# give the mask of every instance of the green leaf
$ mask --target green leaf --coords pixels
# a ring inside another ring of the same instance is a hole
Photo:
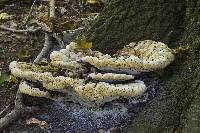
[[[3,84],[5,82],[9,82],[10,80],[10,74],[6,73],[0,73],[0,84]]]

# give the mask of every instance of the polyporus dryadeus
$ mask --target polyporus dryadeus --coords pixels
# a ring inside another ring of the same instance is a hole
[[[37,88],[29,86],[26,82],[22,82],[19,87],[19,89],[22,93],[27,94],[32,96],[52,98],[52,97],[48,90],[61,92],[65,93],[69,93],[78,99],[81,104],[90,105],[100,105],[118,98],[121,97],[131,97],[140,95],[144,93],[146,89],[144,82],[139,80],[134,80],[133,74],[137,74],[141,72],[145,72],[152,71],[158,69],[164,68],[174,60],[174,55],[171,53],[169,48],[164,44],[159,42],[155,42],[150,40],[142,41],[136,43],[131,43],[123,48],[124,49],[118,51],[113,57],[109,55],[105,55],[97,51],[85,50],[78,49],[78,47],[76,47],[76,43],[73,42],[66,46],[66,49],[62,49],[59,51],[53,51],[50,56],[52,66],[61,68],[63,70],[67,70],[72,71],[70,74],[55,76],[52,72],[39,70],[40,69],[32,69],[37,67],[33,64],[24,63],[15,61],[11,62],[10,67],[11,72],[14,76],[22,78],[30,81],[34,83],[40,82],[47,91],[42,91]],[[90,67],[94,66],[96,68],[105,72],[103,73],[99,73],[86,70],[83,63],[90,63]],[[74,76],[76,73],[80,73],[84,71],[84,76]],[[109,73],[105,73],[106,70]]]
[[[142,72],[147,72],[155,70],[164,68],[171,63],[174,59],[174,55],[172,54],[170,49],[164,43],[152,41],[153,40],[144,40],[146,41],[141,41],[137,43],[131,43],[123,48],[122,50],[117,51],[117,52],[112,58],[110,55],[106,55],[100,54],[97,56],[86,56],[81,59],[86,62],[87,62],[103,71],[112,71],[120,73],[134,74],[138,74]]]
[[[108,73],[103,74],[99,73],[91,73],[87,76],[93,79],[94,80],[108,82],[117,82],[124,81],[133,80],[134,78],[134,76],[132,75],[122,74]]]

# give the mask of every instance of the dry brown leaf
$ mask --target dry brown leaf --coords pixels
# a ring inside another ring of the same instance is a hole
[[[12,16],[6,13],[0,13],[0,20],[9,20],[11,17]]]
[[[113,127],[114,128],[110,128],[108,131],[102,130],[104,129],[99,129],[98,132],[101,133],[116,133],[117,132],[117,128]]]
[[[37,124],[41,126],[46,126],[47,124],[47,122],[45,121],[41,121],[35,118],[31,118],[27,120],[26,119],[26,124],[29,125],[33,124]]]
[[[52,30],[51,26],[46,23],[45,23],[41,21],[36,20],[32,20],[31,22],[32,24],[35,23],[42,28],[42,30],[49,32],[52,32]]]
[[[101,0],[87,0],[86,3],[87,4],[99,4],[104,2]]]
[[[75,42],[77,43],[77,44],[76,48],[79,49],[88,49],[92,48],[92,42],[88,42],[85,37],[86,36],[82,36],[78,38],[77,38]]]

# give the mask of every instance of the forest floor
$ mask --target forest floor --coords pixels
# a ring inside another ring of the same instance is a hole
[[[21,61],[32,62],[39,53],[43,46],[44,40],[44,33],[40,32],[32,33],[13,33],[8,31],[0,30],[0,73],[3,74],[9,75],[9,66],[10,62],[15,61]],[[65,16],[67,23],[65,28],[72,30],[76,28],[84,26],[89,23],[92,19],[94,15],[93,13],[98,13],[103,9],[103,5],[99,5],[91,7],[83,5],[78,1],[66,1],[58,2],[60,8],[57,12]],[[12,15],[12,19],[6,20],[0,19],[0,24],[2,24],[15,29],[20,29],[20,28],[26,16],[27,17],[31,7],[33,1],[19,1],[15,0],[11,2],[0,2],[0,13],[6,13]],[[17,91],[18,85],[17,83],[9,82],[0,83],[0,112],[8,107],[13,107],[14,105],[15,96]],[[18,124],[13,125],[11,128],[4,130],[4,132],[18,132],[20,128],[26,127],[26,123],[24,120],[26,117],[22,120],[17,121]],[[36,9],[43,5],[48,5],[42,2],[42,4],[38,2],[34,8]],[[0,75],[0,82],[2,80]]]
[[[139,111],[137,107],[142,106],[154,97],[159,81],[157,77],[150,75],[142,75],[138,78],[143,80],[147,86],[147,91],[140,97],[135,97],[128,99],[120,99],[119,101],[115,101],[111,104],[109,103],[100,109],[88,109],[77,104],[71,103],[64,103],[52,101],[46,99],[39,112],[25,116],[15,122],[8,128],[3,131],[3,133],[14,132],[14,133],[23,132],[28,132],[32,133],[39,132],[78,132],[93,133],[99,131],[99,133],[104,133],[103,129],[107,130],[111,128],[110,133],[114,133],[116,126],[121,132],[123,127],[130,122],[130,118],[134,117]],[[14,101],[18,86],[17,80],[13,80],[2,82],[6,76],[4,75],[10,76],[9,66],[10,62],[15,61],[32,62],[36,58],[43,46],[44,40],[44,32],[26,33],[14,33],[0,29],[0,70],[1,74],[0,79],[0,112],[8,107],[10,111],[14,106]],[[56,7],[56,15],[59,19],[63,31],[74,30],[79,28],[88,26],[98,13],[102,11],[106,3],[102,4],[88,5],[82,4],[80,0],[64,0],[66,1],[57,0]],[[9,20],[5,20],[0,17],[0,24],[14,29],[24,29],[23,23],[31,8],[32,2],[14,0],[11,2],[0,3],[0,14],[5,13],[12,16]],[[33,15],[30,17],[30,21],[35,19],[33,16],[41,17],[48,8],[48,4],[44,2],[42,3],[38,2],[34,7]],[[48,122],[48,128],[40,122]],[[0,119],[6,114],[0,115]],[[120,106],[126,102],[125,106]],[[63,36],[63,40],[67,39]],[[44,119],[45,121],[39,121]],[[38,119],[31,119],[36,118]]]

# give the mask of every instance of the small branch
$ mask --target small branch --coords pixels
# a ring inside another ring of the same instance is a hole
[[[0,119],[0,131],[1,131],[6,128],[9,124],[17,120],[17,118],[19,118],[21,111],[22,110],[17,110],[15,109],[13,110],[8,114],[4,117]]]
[[[0,112],[0,119],[2,117],[11,109],[12,105],[13,104],[10,104],[7,106],[6,107],[3,111]]]
[[[51,48],[52,43],[51,40],[51,35],[48,35],[51,33],[45,33],[45,39],[44,46],[39,54],[34,61],[35,64],[36,62],[36,64],[46,55],[47,55]]]
[[[51,18],[51,17],[55,18],[55,0],[50,0],[50,13],[49,17]]]
[[[80,13],[77,8],[76,10],[73,5],[71,6],[70,6],[72,10],[76,12],[76,14],[80,14]]]
[[[0,29],[3,30],[12,32],[19,33],[30,32],[31,33],[39,31],[41,28],[31,29],[18,30],[6,27],[7,26],[1,25],[0,24]]]
[[[30,18],[33,11],[33,8],[37,0],[34,0],[34,1],[29,12],[29,13],[24,22],[23,25],[26,25],[29,19]]]

